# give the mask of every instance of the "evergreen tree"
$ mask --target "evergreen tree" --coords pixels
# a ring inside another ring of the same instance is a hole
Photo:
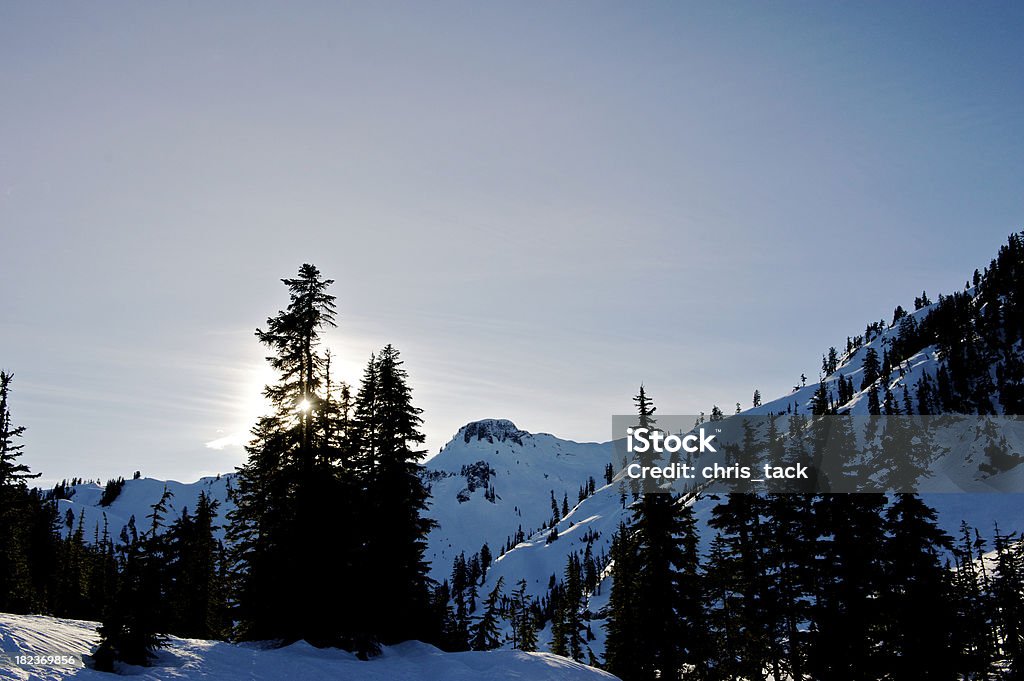
[[[451,589],[454,606],[454,619],[452,632],[448,638],[452,639],[450,644],[453,650],[467,650],[469,645],[470,611],[471,607],[466,595],[467,588],[471,585],[464,553],[460,553],[455,559],[453,564]]]
[[[637,536],[621,523],[611,543],[610,557],[613,570],[613,582],[609,598],[605,660],[606,669],[625,681],[653,677],[645,649],[646,643],[643,637],[643,622],[644,614],[636,597],[639,588],[639,549]]]
[[[997,525],[995,530],[994,545],[996,556],[996,564],[992,582],[992,601],[995,606],[995,619],[1002,656],[1009,668],[1008,678],[1018,679],[1024,677],[1024,548],[1014,535],[1001,534]]]
[[[31,473],[27,465],[18,462],[24,447],[19,441],[25,431],[25,426],[15,426],[12,419],[9,400],[13,374],[0,371],[0,610],[18,613],[30,612],[38,601],[32,589],[31,566],[29,560],[29,539],[26,532],[26,523],[29,513],[29,493],[25,482],[40,475]]]
[[[954,612],[950,590],[950,575],[940,561],[941,552],[952,548],[951,539],[936,526],[936,513],[914,494],[898,494],[895,501],[886,512],[886,527],[889,539],[883,546],[887,568],[884,591],[881,596],[886,625],[881,651],[891,679],[951,679],[955,670],[955,656],[952,651]]]
[[[756,494],[745,492],[734,492],[713,508],[709,526],[718,530],[707,570],[708,593],[711,605],[710,620],[714,637],[720,641],[712,664],[717,677],[760,679],[773,660],[782,656],[773,654],[772,647],[774,632],[769,628],[768,609],[774,598],[766,563],[763,522],[764,499]]]
[[[481,548],[479,553],[481,572],[481,582],[485,581],[487,571],[491,565],[492,557],[488,544],[485,542]]]
[[[170,632],[186,638],[219,639],[228,634],[228,623],[225,616],[226,601],[224,586],[221,582],[220,547],[214,536],[216,512],[219,505],[202,491],[198,499],[194,516],[189,514],[187,507],[168,530],[169,556],[169,601],[173,609]]]
[[[881,365],[877,351],[873,348],[867,348],[863,362],[863,377],[860,389],[864,390],[871,386],[877,381],[881,374]]]
[[[960,539],[954,547],[955,571],[952,577],[952,604],[955,610],[956,625],[952,646],[958,657],[956,668],[968,678],[984,678],[990,668],[996,652],[996,643],[990,614],[994,610],[986,585],[988,581],[982,568],[985,563],[975,561],[975,549],[985,552],[983,542],[975,543],[975,533],[964,520],[961,524]]]
[[[839,678],[867,681],[884,677],[878,653],[885,617],[879,605],[879,598],[885,591],[885,564],[880,553],[868,548],[883,546],[886,539],[883,513],[885,504],[885,496],[873,494],[829,494],[819,498],[815,510],[822,532],[831,536],[821,543],[821,559],[815,570],[820,574],[812,607],[813,630],[808,667],[813,678]]]
[[[513,616],[512,620],[513,640],[513,647],[526,652],[536,651],[537,642],[536,619],[533,612],[532,603],[526,593],[527,582],[524,577],[517,584],[517,588],[513,596]]]
[[[876,387],[877,386],[871,385],[868,389],[868,414],[875,416],[881,416],[881,408]]]
[[[26,480],[37,478],[42,474],[32,474],[27,465],[18,462],[24,448],[23,444],[18,443],[26,430],[24,426],[15,426],[12,419],[9,401],[11,384],[14,378],[13,374],[0,371],[0,488],[12,487],[24,484]]]
[[[503,577],[499,577],[494,587],[489,593],[483,604],[483,613],[477,620],[470,632],[471,645],[473,650],[481,651],[497,649],[501,644],[501,639],[499,625],[501,614],[499,610],[499,602],[502,596],[501,592],[503,585]]]
[[[585,659],[583,651],[587,644],[585,634],[586,626],[583,619],[583,612],[586,603],[582,580],[580,560],[576,553],[570,553],[564,573],[564,587],[559,603],[560,612],[557,617],[561,627],[565,645],[565,655],[577,661],[581,661]]]
[[[693,557],[683,549],[683,543],[696,529],[686,518],[688,508],[671,494],[656,492],[649,486],[635,508],[630,538],[619,537],[615,555],[615,579],[612,595],[611,620],[609,624],[606,659],[610,671],[626,681],[676,677],[687,660],[683,640],[685,624],[693,621],[692,603],[701,601],[684,598],[684,590],[697,588],[696,584],[682,583],[684,571],[696,572],[696,566],[687,566],[687,559]],[[655,408],[642,385],[634,401],[637,407],[637,428],[653,428]],[[633,568],[634,575],[623,574],[619,566]]]
[[[805,634],[810,619],[817,577],[817,557],[820,553],[819,540],[821,533],[815,511],[815,496],[808,493],[770,494],[765,507],[764,533],[761,538],[764,547],[764,561],[769,593],[765,619],[771,640],[771,668],[781,668],[784,673],[792,678],[803,678],[808,665],[809,643]]]
[[[140,536],[136,529],[133,515],[121,536],[118,585],[114,600],[106,609],[99,631],[100,642],[92,657],[94,667],[101,671],[114,671],[114,662],[140,666],[149,666],[155,657],[155,650],[166,643],[165,633],[169,625],[167,577],[166,565],[168,556],[166,538],[162,533],[167,504],[172,495],[165,487],[160,499],[151,507],[149,531]]]
[[[420,515],[427,507],[428,492],[421,475],[422,467],[418,462],[424,457],[421,410],[412,405],[411,392],[398,350],[389,344],[375,357],[373,370],[375,399],[372,411],[357,427],[357,436],[362,448],[359,457],[367,474],[366,483],[369,511],[366,521],[366,558],[363,562],[366,593],[373,594],[374,601],[367,614],[381,643],[391,643],[414,638],[430,638],[437,623],[430,622],[429,611],[428,565],[423,556],[426,546],[426,537],[435,522]],[[405,613],[401,618],[394,615],[399,612]]]
[[[328,358],[319,350],[321,330],[335,325],[335,298],[326,291],[333,282],[323,278],[315,267],[305,263],[296,278],[282,280],[289,292],[289,305],[256,331],[257,339],[271,351],[267,359],[279,378],[264,390],[273,412],[261,418],[254,429],[247,462],[239,470],[233,496],[236,507],[230,515],[229,537],[235,574],[236,618],[241,639],[305,639],[318,644],[345,645],[363,650],[372,649],[373,634],[362,619],[350,614],[356,591],[354,547],[363,545],[354,534],[361,525],[356,517],[360,491],[352,468],[344,466],[345,417],[330,389]]]

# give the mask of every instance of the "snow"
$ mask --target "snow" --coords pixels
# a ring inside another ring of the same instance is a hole
[[[205,492],[211,499],[219,502],[218,517],[221,526],[225,523],[225,512],[234,506],[228,499],[228,488],[235,474],[228,474],[212,477],[205,477],[195,482],[185,483],[144,478],[126,481],[120,494],[107,508],[99,505],[103,492],[103,486],[95,483],[85,483],[73,486],[71,498],[58,500],[59,518],[63,524],[69,510],[75,515],[71,526],[61,525],[65,534],[74,530],[84,514],[83,526],[86,540],[91,541],[97,535],[102,535],[105,516],[111,537],[116,542],[122,529],[133,515],[139,533],[149,528],[146,516],[150,514],[152,505],[159,501],[165,486],[173,495],[168,504],[168,513],[164,523],[169,524],[180,515],[184,508],[194,511],[201,492]],[[223,530],[222,526],[219,531],[222,537]]]
[[[559,505],[566,494],[570,504],[576,504],[580,486],[586,484],[588,476],[603,483],[604,466],[612,459],[609,444],[571,442],[546,434],[534,434],[520,430],[511,421],[494,419],[471,423],[461,428],[437,456],[426,463],[432,496],[427,514],[439,523],[429,537],[426,558],[432,562],[432,577],[440,582],[450,576],[453,559],[463,550],[469,558],[487,542],[493,555],[497,557],[508,538],[514,537],[520,526],[525,534],[537,530],[552,517],[550,499],[552,491]],[[493,501],[487,500],[483,486],[469,491],[469,479],[461,473],[464,466],[472,466],[483,461],[493,473],[487,477],[496,494]]]
[[[125,667],[122,671],[140,679],[183,681],[214,678],[223,681],[251,681],[288,679],[350,681],[452,681],[486,679],[498,681],[529,679],[539,681],[594,681],[617,678],[607,673],[552,654],[509,651],[446,653],[424,643],[413,641],[385,648],[380,656],[368,661],[360,661],[351,654],[337,649],[317,649],[302,641],[280,649],[258,644],[238,644],[171,637],[166,648],[161,650],[153,668]],[[5,655],[74,655],[81,659],[97,642],[96,623],[36,616],[0,615],[0,651]],[[15,666],[9,661],[0,661],[0,681],[56,681],[66,679],[110,679],[116,677],[86,668],[79,662],[76,666]]]

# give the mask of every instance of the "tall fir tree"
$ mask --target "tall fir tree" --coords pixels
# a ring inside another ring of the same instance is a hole
[[[824,494],[818,499],[815,511],[821,531],[827,536],[821,543],[821,561],[814,570],[819,574],[812,606],[812,619],[816,625],[812,628],[808,666],[812,678],[845,678],[854,681],[869,681],[883,677],[883,669],[878,652],[886,616],[879,605],[881,595],[886,591],[884,555],[868,548],[882,546],[886,540],[884,517],[885,497],[880,494]]]
[[[686,521],[687,506],[672,494],[647,488],[635,506],[631,527],[626,531],[634,536],[620,539],[615,555],[616,565],[612,597],[613,603],[608,631],[606,660],[610,671],[627,681],[677,677],[686,663],[685,626],[695,618],[694,605],[703,599],[684,596],[685,591],[699,588],[696,584],[684,582],[683,574],[696,571],[696,567],[686,564],[695,556],[684,549],[684,543],[695,530],[695,525]],[[637,410],[637,428],[654,428],[656,408],[642,385],[634,400]],[[622,574],[621,568],[633,568],[633,574]]]
[[[957,657],[952,650],[955,610],[950,589],[952,578],[940,559],[941,553],[952,548],[951,540],[936,524],[936,513],[915,494],[900,493],[884,514],[888,538],[882,547],[886,564],[885,589],[880,597],[886,623],[880,652],[889,671],[888,679],[953,679]]]
[[[366,611],[376,638],[384,644],[413,638],[430,639],[436,635],[440,625],[431,619],[429,566],[424,557],[427,535],[435,523],[424,515],[430,493],[423,482],[421,461],[424,457],[421,410],[412,404],[412,393],[399,351],[389,344],[371,359],[359,392],[354,439],[358,442],[357,465],[364,473],[367,498],[365,525],[366,538],[361,580],[367,594],[373,594],[373,605]]]
[[[31,567],[29,555],[29,537],[27,531],[27,523],[30,513],[30,495],[26,481],[40,476],[31,473],[27,465],[19,462],[24,446],[20,442],[26,427],[14,425],[10,407],[10,397],[13,374],[0,371],[0,610],[23,613],[31,611],[39,602],[32,588]]]
[[[353,593],[356,589],[353,548],[362,544],[352,533],[360,526],[356,515],[359,488],[354,471],[345,466],[346,413],[331,391],[328,356],[320,350],[322,330],[335,325],[335,297],[326,291],[333,281],[322,277],[316,267],[304,263],[296,278],[282,280],[289,292],[289,304],[255,334],[270,353],[267,358],[278,379],[264,390],[273,412],[259,419],[254,429],[246,463],[239,469],[233,496],[236,508],[229,514],[229,537],[235,574],[234,596],[239,636],[244,639],[308,640],[316,644],[354,647],[373,637],[362,617],[351,610]]]

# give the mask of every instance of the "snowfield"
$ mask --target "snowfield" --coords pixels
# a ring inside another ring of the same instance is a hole
[[[321,679],[337,681],[455,681],[466,680],[597,681],[617,678],[605,672],[552,654],[505,651],[446,653],[426,644],[413,641],[385,648],[381,656],[369,661],[360,661],[352,654],[336,649],[317,649],[302,641],[283,648],[273,648],[256,644],[237,644],[172,637],[152,668],[126,667],[122,671],[138,679],[182,680],[215,678],[221,681],[302,679],[308,681]],[[97,623],[44,617],[0,614],[0,680],[32,681],[53,681],[67,679],[112,679],[116,676],[78,666],[16,666],[12,660],[14,655],[72,655],[81,660],[98,642]]]

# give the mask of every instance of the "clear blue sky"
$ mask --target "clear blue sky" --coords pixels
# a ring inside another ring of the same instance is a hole
[[[391,341],[404,353],[433,452],[468,420],[503,416],[528,429],[577,439],[606,440],[612,413],[622,413],[642,380],[664,413],[691,413],[786,392],[803,372],[816,377],[821,352],[921,293],[956,289],[1024,219],[1024,4],[1008,2],[816,3],[335,3],[26,3],[0,4],[0,367],[15,371],[14,417],[28,428],[25,460],[48,479],[132,473],[187,480],[232,468],[244,457],[239,446],[207,447],[239,440],[258,410],[262,355],[252,330],[286,303],[280,280],[309,260],[336,281],[341,324],[328,338],[353,382],[371,351]]]

